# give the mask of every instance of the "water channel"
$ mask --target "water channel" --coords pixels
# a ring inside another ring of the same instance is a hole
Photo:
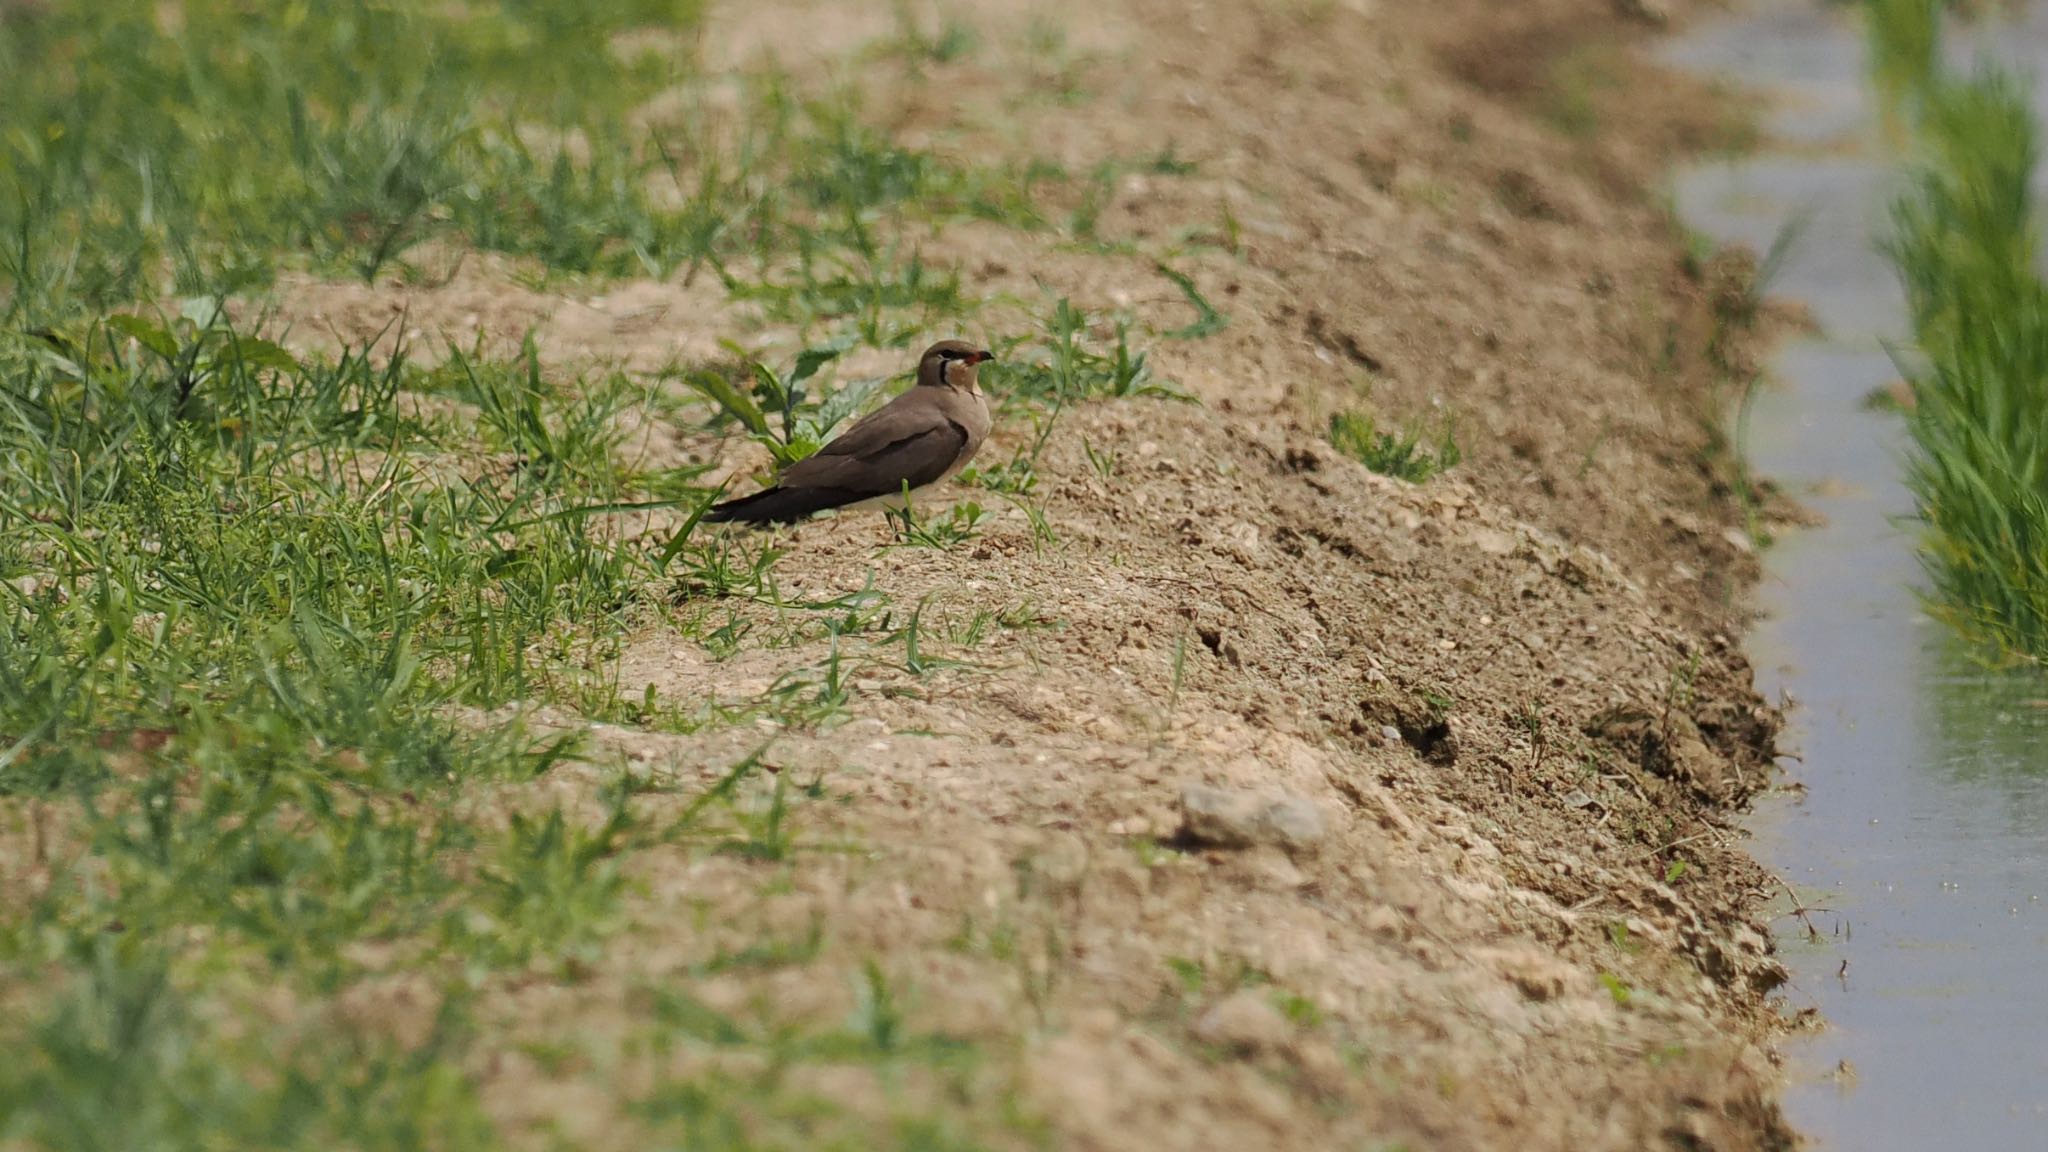
[[[1756,853],[1812,903],[1816,941],[1790,916],[1776,926],[1793,978],[1786,1009],[1819,1008],[1826,1028],[1788,1045],[1788,1117],[1822,1149],[2048,1149],[2048,677],[1987,673],[1923,610],[1909,499],[1900,478],[1904,434],[1898,417],[1867,408],[1868,394],[1898,378],[1882,342],[1906,337],[1903,299],[1877,246],[1898,181],[1896,156],[1883,147],[1853,8],[1810,0],[1758,0],[1751,12],[1696,31],[1667,48],[1670,62],[1770,94],[1766,147],[1738,161],[1700,164],[1675,176],[1674,199],[1687,225],[1717,240],[1766,250],[1789,220],[1805,221],[1771,291],[1806,303],[1823,333],[1784,344],[1749,421],[1747,448],[1753,467],[1826,519],[1824,526],[1788,535],[1769,550],[1750,649],[1764,694],[1792,697],[1787,778],[1804,786],[1762,801],[1752,825]],[[2027,72],[2048,73],[2048,13],[2038,3],[1955,50],[1965,57],[1987,45]]]

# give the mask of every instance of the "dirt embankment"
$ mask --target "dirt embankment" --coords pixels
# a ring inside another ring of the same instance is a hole
[[[1211,3],[1159,0],[946,6],[975,31],[975,51],[907,72],[847,52],[891,27],[832,5],[766,0],[715,9],[704,45],[713,60],[772,54],[797,75],[853,77],[899,137],[978,157],[1047,155],[1076,172],[1110,157],[1170,153],[1193,170],[1121,176],[1100,212],[1099,233],[1142,241],[1227,228],[1232,237],[1181,264],[1230,319],[1219,334],[1157,344],[1153,368],[1202,402],[1102,402],[1064,416],[1038,469],[1052,545],[1014,513],[952,551],[886,550],[878,519],[844,516],[795,530],[778,572],[785,596],[823,599],[873,583],[904,612],[922,603],[929,636],[977,636],[944,652],[964,667],[869,659],[849,679],[849,723],[774,736],[769,762],[837,799],[801,807],[808,843],[858,845],[770,865],[740,857],[644,856],[634,924],[584,985],[504,1008],[517,1029],[600,1028],[635,1011],[617,991],[781,934],[818,942],[803,961],[690,978],[700,999],[788,1020],[845,1016],[859,997],[843,975],[871,959],[905,989],[905,1028],[980,1046],[1005,1100],[1070,1148],[1783,1149],[1764,997],[1780,978],[1760,915],[1765,876],[1744,854],[1731,816],[1767,780],[1776,717],[1752,695],[1733,605],[1754,570],[1715,425],[1755,316],[1739,260],[1691,260],[1652,188],[1663,164],[1733,132],[1725,104],[1628,56],[1653,24],[1604,0]],[[608,308],[476,286],[474,272],[411,299],[416,326],[501,309],[514,327],[538,319],[549,354],[645,361],[716,351],[722,305],[707,288],[621,288]],[[926,246],[989,300],[1058,294],[1177,329],[1189,307],[1146,259],[988,225],[952,226]],[[723,656],[652,625],[624,652],[621,685],[671,698],[747,699],[833,658],[835,640],[816,633]],[[1328,413],[1363,402],[1393,421],[1451,419],[1466,460],[1422,486],[1375,476],[1321,438]],[[625,755],[689,780],[712,776],[765,739],[753,731],[606,734]],[[504,1114],[574,1115],[528,1061],[491,1069],[489,1098]],[[296,304],[307,324],[382,324],[386,313],[338,288]],[[1078,100],[1045,99],[1049,27]],[[858,1102],[874,1087],[859,1076],[818,1076],[810,1091]],[[712,451],[694,432],[655,428],[653,452]],[[1031,430],[1009,426],[988,450],[999,460]],[[734,617],[772,625],[772,609],[737,605]],[[973,628],[982,609],[1020,626]]]

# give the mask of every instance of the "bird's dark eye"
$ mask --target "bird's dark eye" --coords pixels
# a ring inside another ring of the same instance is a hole
[[[959,353],[953,350],[942,350],[939,354],[942,359],[947,360],[955,360],[959,358]]]

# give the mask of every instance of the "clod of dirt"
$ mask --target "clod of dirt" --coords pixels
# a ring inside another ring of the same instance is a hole
[[[1716,755],[1703,739],[1700,730],[1690,717],[1676,712],[1660,716],[1625,708],[1605,712],[1588,725],[1588,732],[1633,753],[1639,765],[1650,774],[1686,785],[1700,798],[1717,803],[1728,803],[1739,784],[1736,766]]]
[[[1246,848],[1264,845],[1295,852],[1314,851],[1327,836],[1327,824],[1321,811],[1310,799],[1292,793],[1262,794],[1225,790],[1191,783],[1183,788],[1181,796],[1182,823],[1175,839],[1186,845],[1222,848]]]
[[[1704,700],[1694,709],[1693,717],[1701,738],[1718,751],[1740,762],[1770,763],[1775,759],[1778,718],[1767,708],[1731,700]]]
[[[1323,465],[1322,456],[1313,445],[1303,444],[1289,445],[1282,457],[1282,470],[1289,473],[1304,473],[1320,471]]]
[[[1429,700],[1411,697],[1387,688],[1361,700],[1359,730],[1383,732],[1390,728],[1423,759],[1438,766],[1449,766],[1455,762],[1458,752],[1457,742],[1445,710]]]
[[[1220,1001],[1201,1016],[1194,1025],[1193,1032],[1197,1039],[1241,1055],[1250,1055],[1282,1049],[1293,1039],[1293,1030],[1286,1018],[1256,989],[1242,989]]]
[[[1241,668],[1243,664],[1242,654],[1237,646],[1221,628],[1203,627],[1198,629],[1198,635],[1203,644],[1216,656],[1234,668]]]
[[[1353,333],[1332,324],[1321,311],[1311,310],[1306,321],[1306,331],[1311,340],[1341,354],[1354,365],[1376,375],[1384,373],[1387,368],[1382,358],[1366,349]]]
[[[1579,973],[1569,964],[1555,957],[1533,949],[1496,949],[1483,958],[1491,961],[1493,967],[1514,986],[1525,999],[1536,1002],[1556,1001],[1579,982]]]
[[[1668,0],[1615,0],[1614,7],[1617,14],[1659,28],[1669,25],[1672,14]]]
[[[1761,931],[1750,925],[1735,925],[1727,931],[1725,940],[1717,938],[1714,933],[1699,927],[1685,933],[1685,946],[1699,970],[1710,978],[1732,986],[1745,985],[1761,996],[1769,994],[1785,984],[1791,976],[1783,964],[1772,956],[1773,944]]]

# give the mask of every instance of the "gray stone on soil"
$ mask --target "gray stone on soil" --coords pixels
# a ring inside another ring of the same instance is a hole
[[[1275,843],[1284,848],[1297,851],[1311,849],[1320,844],[1326,834],[1326,825],[1321,810],[1308,798],[1292,794],[1282,794],[1267,805],[1262,814],[1263,826]]]
[[[1181,796],[1182,825],[1179,833],[1184,840],[1213,847],[1232,848],[1271,845],[1296,853],[1316,848],[1327,835],[1327,824],[1320,809],[1308,798],[1292,793],[1263,794],[1214,788],[1198,784],[1184,785]]]
[[[1265,996],[1251,989],[1241,989],[1214,1005],[1196,1021],[1193,1031],[1198,1040],[1242,1054],[1250,1054],[1284,1048],[1293,1037],[1293,1028]]]

